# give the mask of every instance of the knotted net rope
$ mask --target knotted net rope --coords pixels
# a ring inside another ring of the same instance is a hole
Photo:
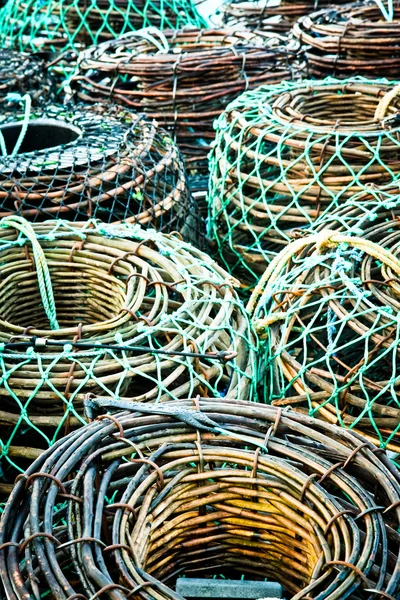
[[[369,238],[373,234],[379,239],[383,239],[383,233],[392,229],[397,229],[396,222],[400,217],[400,181],[398,183],[380,187],[371,184],[369,191],[358,194],[348,200],[341,206],[337,208],[330,213],[315,221],[309,231],[317,232],[327,229]],[[299,230],[296,234],[300,237],[308,234]]]

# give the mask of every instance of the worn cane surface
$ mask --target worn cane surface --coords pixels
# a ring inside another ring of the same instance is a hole
[[[255,579],[267,577],[282,584],[288,599],[310,598],[331,600],[397,598],[400,582],[399,561],[400,475],[386,454],[352,433],[296,413],[245,402],[195,399],[161,405],[136,406],[133,412],[102,417],[70,435],[40,457],[17,482],[0,522],[0,566],[4,587],[12,600],[44,595],[87,599],[101,596],[121,600],[127,596],[149,600],[179,600],[173,589],[177,576],[244,576]],[[90,401],[90,407],[104,412],[108,402]]]
[[[301,41],[305,51],[309,74],[319,78],[329,75],[345,77],[355,75],[361,75],[371,77],[385,77],[395,80],[399,78],[400,58],[400,0],[379,1],[367,0],[341,7],[333,6],[304,17],[294,24],[293,33]],[[392,11],[388,10],[391,5]]]
[[[88,49],[80,54],[78,61],[78,70],[71,82],[72,90],[78,99],[87,102],[113,102],[144,113],[150,118],[154,118],[171,133],[185,156],[189,174],[207,175],[207,155],[215,135],[213,123],[230,101],[246,90],[265,84],[275,84],[294,76],[291,68],[296,56],[296,45],[286,45],[286,39],[278,36],[256,33],[221,30],[182,29],[178,30],[136,32]]]
[[[236,29],[241,28],[252,30],[267,31],[282,33],[288,32],[296,21],[302,16],[315,11],[320,8],[325,8],[333,4],[338,5],[347,4],[347,0],[281,0],[278,2],[275,0],[239,0],[232,2],[224,2],[218,11],[222,15],[222,20],[225,25]]]

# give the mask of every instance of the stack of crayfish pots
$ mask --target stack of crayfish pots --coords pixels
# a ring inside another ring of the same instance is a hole
[[[195,600],[199,599],[400,600],[400,0],[151,0],[5,0],[0,13],[0,600]]]

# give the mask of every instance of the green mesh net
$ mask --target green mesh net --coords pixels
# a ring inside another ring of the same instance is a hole
[[[400,123],[398,117],[400,102],[397,92],[386,80],[369,81],[359,77],[344,81],[329,79],[319,82],[286,82],[274,87],[264,86],[244,94],[231,104],[216,124],[217,133],[210,164],[211,178],[209,197],[209,235],[215,245],[216,252],[225,267],[249,286],[254,285],[274,255],[297,235],[357,193],[369,192],[371,184],[379,186],[398,180],[400,176]]]
[[[361,237],[326,229],[291,243],[272,261],[253,294],[248,306],[264,347],[259,363],[259,376],[265,387],[265,398],[275,405],[294,409],[360,433],[377,445],[396,452],[400,452],[400,369],[399,356],[400,334],[400,259],[400,233],[398,219],[383,218],[386,208],[376,208],[375,215]]]
[[[92,220],[79,225],[60,220],[31,225],[21,217],[9,217],[0,221],[1,318],[0,322],[1,478],[3,482],[13,481],[17,472],[71,429],[83,423],[83,402],[88,392],[116,398],[126,397],[138,402],[158,402],[196,395],[254,398],[255,360],[255,340],[248,316],[234,289],[236,282],[209,257],[173,235],[166,235],[132,225],[106,225]]]
[[[33,0],[8,0],[0,15],[0,46],[11,47],[17,50],[47,50],[56,51],[79,48],[117,37],[127,32],[151,26],[162,28],[171,28],[187,26],[205,27],[206,24],[190,0]]]
[[[334,210],[329,214],[325,215],[317,220],[304,235],[306,235],[310,232],[317,232],[327,229],[347,234],[348,233],[359,236],[366,237],[377,233],[379,228],[381,237],[384,230],[390,230],[396,225],[396,221],[400,218],[400,182],[380,187],[372,185],[369,192],[363,192],[356,195]]]

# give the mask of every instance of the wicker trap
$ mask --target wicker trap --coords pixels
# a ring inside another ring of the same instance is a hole
[[[267,578],[283,583],[287,600],[310,598],[355,599],[397,598],[400,582],[399,561],[400,475],[390,460],[362,438],[298,414],[255,404],[196,399],[159,406],[149,405],[134,412],[102,417],[72,434],[41,456],[16,483],[0,523],[0,567],[7,596],[18,599],[44,596],[70,598],[142,598],[146,600],[177,600],[182,597],[173,590],[177,576],[213,577],[241,575],[254,580]],[[90,404],[105,410],[104,402],[96,400]]]
[[[337,5],[346,4],[348,0],[280,0],[280,3],[275,0],[239,0],[232,2],[224,2],[217,12],[221,14],[222,22],[228,27],[255,30],[281,33],[285,33],[289,31],[293,25],[301,16],[306,15],[314,11],[318,8],[325,8],[333,4]]]
[[[327,75],[341,76],[362,75],[372,77],[386,77],[390,79],[398,79],[400,70],[400,0],[383,1],[368,0],[341,7],[334,7],[316,12],[299,20],[293,27],[293,33],[301,42],[305,50],[309,74],[321,78]],[[383,14],[379,4],[383,5]]]
[[[193,394],[253,397],[255,367],[254,338],[247,314],[237,298],[234,288],[236,283],[205,254],[176,237],[146,231],[137,226],[110,226],[92,222],[79,225],[63,221],[49,221],[31,226],[25,219],[10,217],[0,221],[0,255],[2,318],[0,322],[1,364],[1,461],[3,482],[15,479],[15,471],[74,427],[83,423],[82,404],[86,393],[101,393],[115,398],[122,395],[139,402],[162,402]]]
[[[0,115],[0,132],[3,136],[5,149],[0,159],[0,217],[16,214],[35,222],[57,217],[81,221],[93,217],[106,222],[131,222],[165,232],[178,231],[189,241],[201,245],[202,223],[188,191],[184,167],[178,149],[167,133],[155,124],[122,109],[114,110],[109,107],[68,107],[48,105],[45,109],[33,110],[27,116],[20,108],[19,115],[12,111]]]
[[[0,47],[9,47],[19,51],[28,50],[36,51],[41,50],[60,51],[80,49],[110,39],[114,39],[127,32],[147,27],[173,28],[186,26],[201,27],[206,24],[190,0],[91,0],[88,4],[82,0],[9,0],[0,14]]]
[[[71,86],[79,100],[87,102],[114,102],[138,111],[145,112],[149,118],[154,118],[172,134],[185,156],[189,173],[201,175],[207,174],[207,159],[210,143],[214,138],[213,120],[219,116],[228,103],[245,90],[264,84],[275,84],[291,77],[291,66],[296,52],[286,45],[283,38],[247,32],[231,32],[224,30],[187,29],[175,31],[143,31],[126,35],[120,38],[88,49],[80,54],[76,76],[72,79]]]
[[[265,383],[267,399],[277,406],[292,406],[295,410],[308,411],[310,415],[361,433],[376,445],[400,452],[399,342],[400,334],[400,290],[399,286],[400,266],[399,254],[400,230],[398,217],[393,220],[381,217],[364,228],[362,237],[324,229],[317,233],[293,242],[272,261],[249,302],[248,309],[253,316],[255,327],[263,341],[264,351],[261,355],[259,378]]]
[[[400,179],[400,145],[398,112],[400,104],[399,89],[384,82],[374,82],[358,78],[342,82],[331,78],[321,82],[284,83],[275,87],[262,87],[244,94],[230,105],[217,124],[217,137],[210,164],[211,178],[209,197],[209,237],[214,241],[217,253],[226,268],[248,285],[254,285],[273,256],[292,239],[298,229],[303,230],[322,218],[355,194],[370,191],[370,184],[382,186]]]

